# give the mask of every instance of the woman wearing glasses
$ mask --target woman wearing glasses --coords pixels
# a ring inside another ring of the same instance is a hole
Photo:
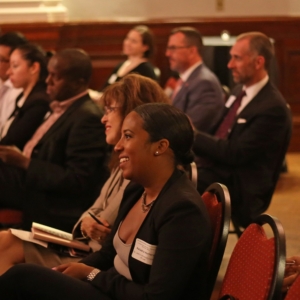
[[[122,137],[115,147],[119,160],[119,165],[125,179],[133,181],[126,188],[115,224],[102,249],[88,256],[79,263],[71,263],[58,266],[52,270],[34,265],[20,264],[12,268],[0,277],[1,299],[82,299],[87,298],[91,300],[128,299],[140,300],[145,299],[159,300],[194,299],[209,299],[206,290],[207,263],[211,242],[211,233],[208,215],[200,196],[191,182],[183,172],[177,169],[177,164],[186,164],[192,161],[191,151],[194,138],[192,126],[186,115],[178,109],[168,104],[151,103],[139,106],[126,116],[122,126]]]
[[[105,113],[101,121],[105,126],[106,142],[114,147],[121,137],[121,129],[124,117],[136,107],[144,103],[153,102],[159,102],[166,103],[168,100],[160,86],[155,82],[139,75],[131,74],[126,76],[120,81],[108,87],[103,94],[103,99],[105,107]],[[83,214],[73,228],[73,237],[79,239],[86,238],[93,251],[99,250],[106,236],[110,232],[115,220],[124,191],[129,181],[123,178],[117,155],[112,153],[110,163],[111,175],[104,185],[99,196],[91,208]],[[2,231],[0,234],[0,275],[14,264],[26,262],[38,264],[49,267],[53,267],[65,262],[72,261],[78,261],[80,258],[72,258],[64,253],[59,253],[53,249],[51,250],[32,243],[23,241],[16,237],[9,231]],[[96,216],[105,226],[98,224],[89,214],[89,212]]]

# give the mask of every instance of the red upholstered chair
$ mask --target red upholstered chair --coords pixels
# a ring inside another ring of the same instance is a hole
[[[20,227],[22,223],[22,218],[23,214],[22,211],[12,209],[8,209],[2,208],[4,209],[0,209],[0,229],[5,229],[13,227],[14,228]]]
[[[288,291],[284,299],[285,300],[299,300],[300,298],[300,276],[298,276]]]
[[[212,183],[206,190],[203,194],[202,198],[207,208],[212,225],[213,235],[212,249],[211,250],[209,260],[208,287],[208,292],[211,294],[213,290],[222,260],[225,249],[227,242],[230,223],[231,209],[230,198],[228,190],[226,186],[219,183]]]
[[[255,223],[250,224],[244,231],[236,245],[231,256],[222,285],[220,295],[221,299],[229,299],[252,300],[256,299],[269,300],[277,300],[281,299],[281,290],[285,268],[285,236],[283,228],[280,222],[275,218],[269,215],[262,215],[257,218]],[[264,229],[261,225],[268,224],[271,228],[274,236],[270,238],[267,237]],[[232,295],[230,298],[225,295]]]

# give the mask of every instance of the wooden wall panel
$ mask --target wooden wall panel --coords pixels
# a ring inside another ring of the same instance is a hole
[[[165,83],[170,74],[168,62],[165,56],[165,50],[169,33],[176,26],[194,26],[205,36],[219,36],[222,30],[227,30],[234,36],[247,31],[261,31],[274,39],[279,72],[279,88],[290,105],[294,118],[294,132],[289,151],[300,151],[300,98],[300,17],[258,17],[256,18],[202,18],[149,20],[142,23],[149,26],[155,34],[157,48],[155,58],[153,62],[161,71],[161,86]],[[1,26],[3,32],[15,30],[23,32],[29,40],[39,43],[47,50],[56,50],[68,47],[76,47],[84,49],[90,54],[94,70],[90,88],[98,89],[104,84],[114,66],[124,59],[121,52],[123,39],[128,31],[139,23],[133,22],[81,22],[79,23],[57,23],[17,24],[5,24]]]

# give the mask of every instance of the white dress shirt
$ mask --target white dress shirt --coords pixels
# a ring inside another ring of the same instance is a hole
[[[22,88],[14,88],[10,80],[11,79],[9,79],[4,82],[0,79],[0,133],[2,129],[2,128],[14,110],[15,109],[16,101],[17,96],[22,92]]]
[[[248,87],[243,86],[242,91],[243,89],[246,93],[241,102],[241,104],[237,111],[237,115],[244,109],[259,92],[267,83],[269,79],[269,77],[267,74],[262,80]],[[225,106],[229,108],[235,100],[236,98],[236,96],[231,95],[233,96],[230,96],[225,105]]]

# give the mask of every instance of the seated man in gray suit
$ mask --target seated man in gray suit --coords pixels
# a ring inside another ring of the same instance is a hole
[[[0,146],[0,207],[20,209],[24,212],[23,228],[30,229],[32,220],[37,222],[63,230],[70,231],[82,212],[90,206],[99,194],[100,189],[108,176],[108,172],[104,165],[107,147],[105,140],[104,127],[100,121],[102,115],[99,109],[88,95],[88,86],[92,71],[91,60],[85,52],[77,49],[67,49],[59,52],[50,59],[48,66],[49,75],[46,80],[48,93],[52,101],[50,105],[52,111],[25,146],[23,152],[14,147]]]
[[[178,72],[180,77],[171,97],[173,105],[183,111],[188,115],[196,129],[210,134],[220,119],[224,106],[224,101],[222,88],[215,74],[206,67],[202,60],[201,52],[203,46],[201,34],[195,28],[189,27],[180,27],[174,29],[170,34],[166,51],[166,55],[169,60],[171,70]],[[200,162],[196,156],[196,162],[199,168]]]
[[[238,84],[227,101],[223,113],[222,120],[214,130],[214,135],[210,135],[200,131],[196,135],[194,152],[203,158],[202,167],[198,169],[198,189],[201,193],[210,184],[217,181],[225,184],[229,189],[232,202],[232,218],[238,224],[245,227],[268,208],[279,174],[282,163],[290,140],[292,124],[290,112],[283,97],[269,79],[268,70],[271,60],[274,56],[272,44],[267,36],[258,32],[250,32],[238,36],[235,44],[230,51],[231,58],[227,67],[231,69],[234,81]]]

